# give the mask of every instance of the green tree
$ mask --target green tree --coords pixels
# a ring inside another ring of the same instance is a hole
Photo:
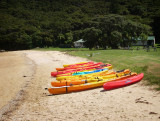
[[[89,28],[87,28],[83,31],[84,33],[83,39],[86,40],[85,45],[85,46],[89,48],[90,50],[98,45],[98,43],[100,36],[102,33],[103,32],[99,29],[97,29],[93,27]]]
[[[122,16],[114,14],[111,14],[111,15],[96,17],[98,18],[93,19],[93,25],[94,23],[96,27],[102,31],[101,39],[103,39],[107,45],[104,46],[109,46],[113,48],[118,48],[118,45],[125,46],[132,46],[130,45],[134,42],[136,42],[136,40],[132,38],[136,38],[139,37],[142,33],[146,35],[148,35],[150,31],[150,27],[146,25],[136,22],[134,22]],[[102,43],[102,40],[101,41]]]
[[[122,33],[117,31],[112,31],[111,34],[110,38],[109,36],[110,42],[110,46],[113,48],[117,49],[118,48],[118,44],[120,44],[122,40]]]
[[[115,14],[119,14],[120,10],[120,7],[119,0],[111,0],[110,9],[111,13]]]
[[[65,34],[66,38],[65,44],[70,44],[71,45],[73,41],[73,34],[74,33],[70,32]]]

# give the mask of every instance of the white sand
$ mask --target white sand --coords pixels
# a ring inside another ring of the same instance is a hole
[[[43,88],[51,87],[50,82],[55,79],[50,77],[50,72],[55,70],[56,67],[62,67],[63,64],[68,64],[86,61],[86,59],[70,56],[64,53],[56,51],[18,51],[14,52],[10,52],[0,53],[0,74],[1,78],[0,83],[0,90],[4,90],[0,95],[1,107],[0,116],[0,120],[9,121],[46,121],[44,120],[63,121],[65,120],[70,121],[107,121],[105,120],[114,121],[156,121],[160,120],[160,93],[149,89],[149,87],[143,86],[140,84],[143,82],[130,86],[114,90],[102,92],[103,88],[99,88],[91,90],[67,94],[50,96],[48,92]],[[17,64],[8,64],[9,62],[10,56],[14,56],[13,61]],[[6,64],[5,66],[3,59],[3,56],[5,56]],[[9,70],[12,70],[9,75],[7,74]],[[7,102],[12,99],[7,106]],[[11,84],[12,80],[15,82]],[[25,75],[27,77],[22,77]],[[3,107],[1,106],[6,105]]]

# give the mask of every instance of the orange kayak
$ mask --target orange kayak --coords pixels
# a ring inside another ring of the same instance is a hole
[[[131,73],[131,74],[123,76],[119,78],[109,80],[105,80],[96,82],[88,83],[77,85],[69,86],[55,87],[47,88],[50,94],[60,94],[69,93],[73,92],[82,91],[94,88],[101,87],[103,86],[103,84],[109,81],[115,81],[123,79],[128,79],[126,78],[131,77],[137,75],[137,73]]]

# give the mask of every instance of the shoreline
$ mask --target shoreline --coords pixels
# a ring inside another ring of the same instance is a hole
[[[31,67],[28,67],[27,71],[30,71],[30,75],[29,73],[30,76],[25,76],[27,75],[22,76],[24,77],[24,79],[23,85],[22,83],[21,88],[15,95],[12,99],[8,101],[8,103],[0,108],[0,120],[4,121],[3,120],[5,119],[3,119],[3,115],[5,115],[9,116],[10,112],[11,113],[18,108],[18,106],[23,102],[21,101],[25,100],[25,95],[27,92],[26,93],[27,88],[29,85],[35,72],[36,65],[35,65],[34,61],[33,61],[26,56],[26,54],[22,53],[21,56],[24,59],[25,63],[26,64],[28,64],[26,65]],[[25,78],[29,78],[27,79],[25,79]]]

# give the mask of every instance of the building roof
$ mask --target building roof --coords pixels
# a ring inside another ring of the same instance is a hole
[[[82,39],[79,40],[74,42],[80,42],[78,43],[82,42],[83,43],[84,42],[86,42]]]
[[[148,36],[147,40],[155,40],[155,36]],[[141,38],[139,37],[136,39],[132,38],[135,40],[141,40]]]
[[[148,39],[146,40],[155,40],[155,37],[153,36],[148,36]]]

